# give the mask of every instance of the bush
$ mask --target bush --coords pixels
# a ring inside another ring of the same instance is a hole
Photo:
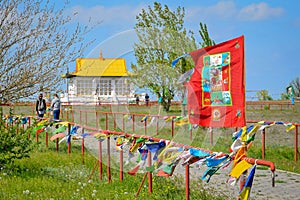
[[[19,128],[21,123],[21,118],[16,118],[11,117],[12,115],[8,116],[10,117],[3,117],[1,118],[0,123],[0,167],[2,167],[8,164],[13,164],[14,160],[17,159],[21,159],[25,157],[29,157],[29,153],[34,149],[36,143],[31,140],[28,136],[28,134],[33,130],[31,129],[24,130],[21,128]],[[1,112],[0,110],[1,116],[3,116],[2,111],[1,109]]]

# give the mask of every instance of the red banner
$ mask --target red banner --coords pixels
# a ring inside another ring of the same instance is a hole
[[[244,75],[245,71],[244,62],[244,36],[242,36],[237,38],[212,46],[197,50],[190,53],[195,63],[195,68],[190,80],[186,85],[188,88],[188,107],[190,123],[208,127],[240,127],[245,126],[245,82]]]

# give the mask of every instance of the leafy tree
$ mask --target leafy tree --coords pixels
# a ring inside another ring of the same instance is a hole
[[[294,90],[294,97],[300,97],[300,82],[299,77],[296,77],[295,79],[290,82],[289,86],[292,86]],[[290,98],[287,94],[287,91],[283,91],[285,92],[281,93],[281,99],[284,100],[288,100]]]
[[[262,101],[267,100],[273,100],[271,96],[269,94],[268,90],[260,90],[262,91],[258,91],[257,94],[258,100]]]
[[[204,24],[200,22],[200,28],[199,33],[203,41],[204,42],[200,42],[201,47],[203,48],[209,46],[214,46],[215,44],[214,40],[213,40],[210,38],[206,24]]]
[[[77,59],[89,44],[82,44],[83,36],[92,28],[88,26],[82,26],[78,24],[70,28],[72,21],[71,16],[66,16],[64,12],[65,8],[57,9],[47,1],[35,0],[26,1],[24,0],[0,0],[0,83],[0,102],[4,103],[10,101],[14,101],[23,98],[25,98],[42,91],[48,91],[57,87],[61,80],[60,75],[66,68],[67,64]]]
[[[288,100],[289,98],[287,94],[285,93],[281,93],[280,99],[283,100]]]
[[[294,96],[296,97],[300,97],[300,82],[299,77],[296,77],[295,79],[290,82],[290,85],[293,87],[294,91]]]
[[[191,58],[187,57],[181,59],[178,63],[175,68],[171,68],[171,64],[173,60],[182,55],[197,49],[198,46],[195,40],[193,32],[184,28],[184,19],[185,13],[184,8],[179,7],[174,11],[170,10],[167,5],[162,6],[159,2],[155,2],[153,8],[148,5],[148,10],[143,9],[136,17],[137,21],[135,27],[139,42],[134,45],[135,56],[137,60],[137,64],[132,66],[133,71],[132,82],[140,88],[145,87],[149,88],[158,98],[166,111],[170,108],[172,99],[174,98],[175,92],[180,92],[183,98],[185,92],[182,83],[178,82],[178,77],[182,74],[193,68],[194,64]],[[206,31],[203,37],[207,38]],[[204,24],[202,28],[206,28]]]

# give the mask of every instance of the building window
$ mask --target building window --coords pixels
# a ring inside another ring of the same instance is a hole
[[[76,81],[74,78],[74,85],[76,85],[77,91],[77,95],[80,96],[89,96],[93,95],[102,96],[110,96],[112,95],[112,91],[115,90],[116,95],[119,96],[129,96],[132,88],[131,85],[126,78],[116,79],[94,77],[76,77]]]
[[[93,95],[93,94],[95,90],[94,83],[93,84],[93,79],[89,78],[81,77],[83,78],[78,78],[76,82],[77,82],[77,95],[80,96],[89,96]]]
[[[116,80],[115,83],[115,89],[116,95],[121,96],[128,96],[130,93],[130,85],[126,79],[118,79],[120,80]]]
[[[99,92],[99,95],[107,96],[111,95],[112,87],[111,80],[100,79],[97,84],[99,88],[97,88]]]

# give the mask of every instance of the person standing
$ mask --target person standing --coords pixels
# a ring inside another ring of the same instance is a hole
[[[43,95],[44,94],[40,93],[36,103],[36,112],[39,118],[43,118],[45,113],[46,113],[46,102],[44,98],[43,99]]]
[[[60,111],[61,103],[59,98],[57,94],[54,94],[54,99],[52,100],[50,108],[53,112],[54,121],[55,120],[59,120]]]
[[[139,97],[137,93],[136,95],[136,104],[138,107],[139,103]]]
[[[150,98],[148,94],[146,92],[145,98],[146,106],[150,105],[149,104]]]

